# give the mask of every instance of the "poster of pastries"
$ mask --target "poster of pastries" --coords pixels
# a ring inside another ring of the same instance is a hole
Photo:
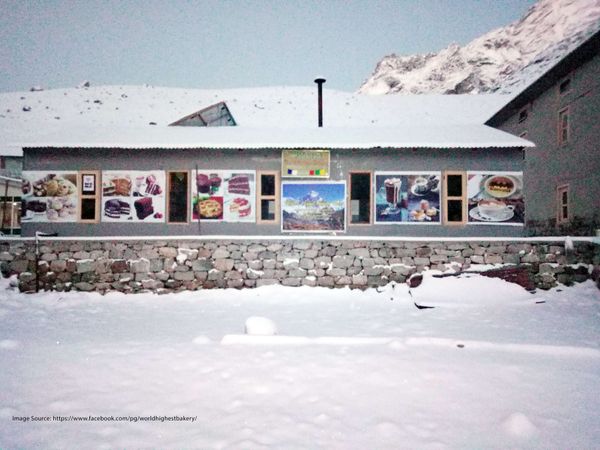
[[[375,200],[375,224],[441,224],[441,199],[440,195],[441,179],[441,172],[375,172],[374,196]]]
[[[255,222],[256,213],[255,200],[255,171],[233,170],[193,170],[192,175],[192,221],[201,220],[231,222]]]
[[[102,171],[102,222],[143,222],[152,223],[165,222],[165,198],[166,180],[164,171],[147,171]]]
[[[77,172],[73,171],[22,171],[22,205],[21,218],[22,222],[76,222],[78,217],[78,197]]]
[[[468,218],[469,224],[487,224],[520,226],[524,224],[523,177],[522,172],[467,172]]]

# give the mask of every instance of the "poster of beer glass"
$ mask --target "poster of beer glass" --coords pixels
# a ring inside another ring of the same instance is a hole
[[[345,231],[345,214],[346,182],[282,182],[282,231],[299,232],[308,232]]]
[[[375,224],[440,224],[441,217],[440,202],[441,172],[375,172]]]
[[[524,222],[523,179],[523,172],[467,172],[468,218],[469,224],[482,224],[505,225],[522,226]]]
[[[78,202],[78,185],[77,172],[61,171],[22,171],[22,199],[21,222],[77,222]]]

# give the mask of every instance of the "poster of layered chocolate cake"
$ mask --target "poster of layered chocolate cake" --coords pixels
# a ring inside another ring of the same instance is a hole
[[[77,172],[61,171],[22,171],[22,199],[21,222],[77,222],[78,196],[78,181]]]
[[[233,222],[255,222],[255,171],[197,170],[192,173],[192,221],[203,220]]]
[[[163,171],[103,171],[102,176],[102,221],[107,222],[165,222],[165,175]]]

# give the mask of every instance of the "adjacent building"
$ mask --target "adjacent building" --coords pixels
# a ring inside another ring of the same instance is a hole
[[[530,234],[570,234],[593,235],[600,226],[600,33],[597,32],[566,56],[504,106],[485,123],[534,142],[537,146],[525,149],[524,182],[524,194],[527,205],[526,228]]]

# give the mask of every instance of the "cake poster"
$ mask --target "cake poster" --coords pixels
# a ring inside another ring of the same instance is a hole
[[[468,220],[469,224],[484,224],[520,226],[524,224],[523,178],[522,172],[467,172]]]
[[[345,231],[345,220],[346,186],[345,182],[283,182],[282,187],[282,231],[305,232]]]
[[[234,222],[255,222],[256,213],[255,196],[255,171],[233,170],[200,170],[192,172],[192,220]]]
[[[77,172],[63,171],[22,171],[22,199],[21,222],[76,222],[78,217],[78,181]]]
[[[102,176],[102,222],[146,222],[150,223],[165,222],[165,171],[103,171]]]
[[[441,172],[375,172],[375,224],[441,224],[441,199],[440,194]]]

